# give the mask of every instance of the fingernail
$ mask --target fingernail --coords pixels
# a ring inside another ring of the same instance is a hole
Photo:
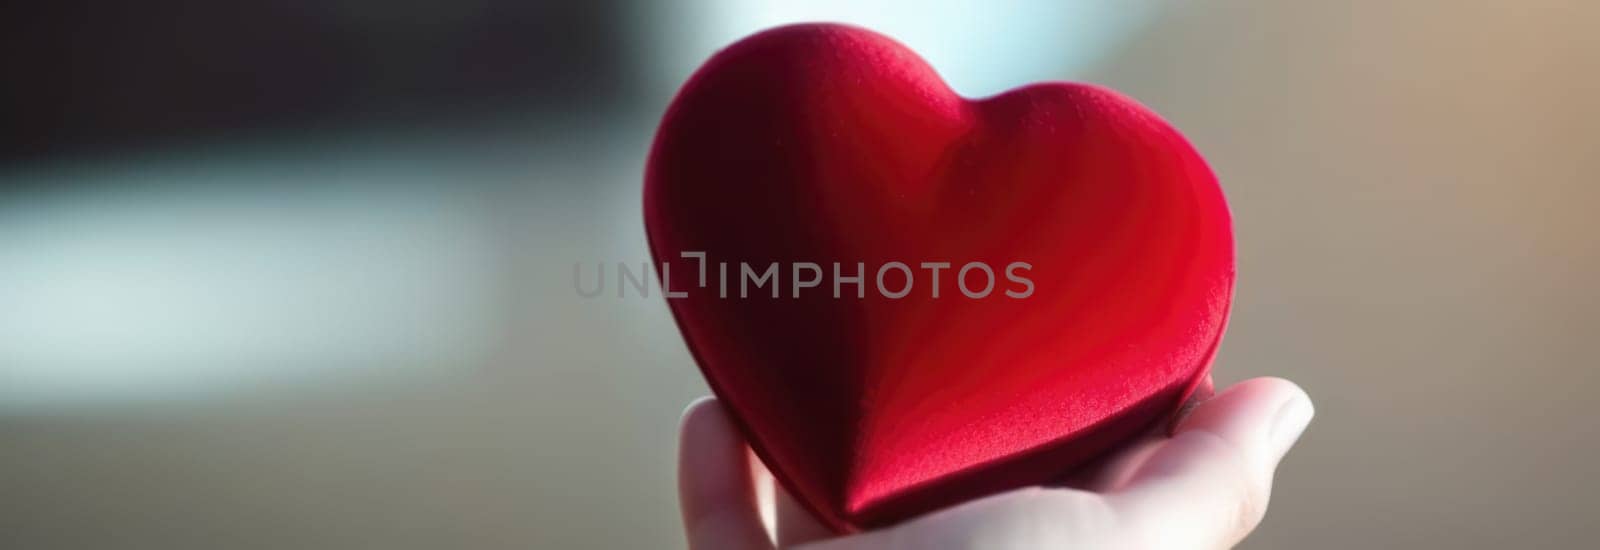
[[[714,397],[709,395],[697,398],[691,401],[680,413],[680,425],[688,415],[700,405],[705,402],[714,400]]]
[[[1314,415],[1314,409],[1307,395],[1302,392],[1296,392],[1295,396],[1287,400],[1277,411],[1269,435],[1269,440],[1277,452],[1277,458],[1281,459],[1296,442],[1305,430]]]

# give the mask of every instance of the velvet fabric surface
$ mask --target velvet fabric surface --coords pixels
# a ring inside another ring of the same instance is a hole
[[[918,55],[888,38],[860,28],[820,24],[782,27],[751,36],[714,55],[684,86],[662,119],[647,166],[644,193],[645,226],[671,311],[708,382],[779,482],[820,518],[841,531],[880,526],[993,492],[1049,482],[1169,416],[1205,376],[1226,324],[1236,270],[1230,217],[1218,180],[1189,142],[1153,112],[1116,92],[1086,84],[1042,82],[976,101],[957,96]]]

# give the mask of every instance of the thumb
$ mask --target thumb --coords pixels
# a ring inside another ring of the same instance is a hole
[[[1258,525],[1265,513],[1274,472],[1281,458],[1297,440],[1315,413],[1306,393],[1290,381],[1273,378],[1257,378],[1236,385],[1197,407],[1174,428],[1174,435],[1142,463],[1123,486],[1108,496],[1109,501],[1150,547],[1227,547],[1237,543]]]
[[[707,397],[689,405],[683,416],[680,438],[679,481],[680,504],[689,547],[694,550],[769,550],[773,547],[760,513],[755,480],[751,470],[747,446],[717,401]]]

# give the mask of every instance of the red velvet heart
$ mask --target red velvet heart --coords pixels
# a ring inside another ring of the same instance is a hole
[[[836,25],[800,25],[775,29],[744,39],[714,56],[686,84],[663,118],[648,164],[644,197],[650,247],[670,288],[668,303],[705,377],[763,460],[787,489],[821,518],[840,530],[878,526],[978,496],[1049,481],[1169,416],[1205,376],[1226,322],[1235,275],[1230,215],[1215,177],[1190,143],[1155,114],[1116,92],[1077,83],[1037,84],[978,101],[958,97],[914,52],[872,31]],[[756,284],[774,263],[772,279]]]

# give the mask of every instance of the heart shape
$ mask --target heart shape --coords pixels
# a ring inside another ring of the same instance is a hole
[[[1230,214],[1216,179],[1194,148],[1158,116],[1130,99],[1103,88],[1073,83],[1036,84],[977,101],[956,96],[918,55],[883,35],[848,26],[812,24],[777,28],[746,38],[715,55],[688,81],[663,117],[646,170],[645,224],[672,312],[705,377],[760,457],[788,490],[822,520],[842,531],[879,526],[971,498],[1054,479],[1171,415],[1204,378],[1225,327],[1235,274]]]

